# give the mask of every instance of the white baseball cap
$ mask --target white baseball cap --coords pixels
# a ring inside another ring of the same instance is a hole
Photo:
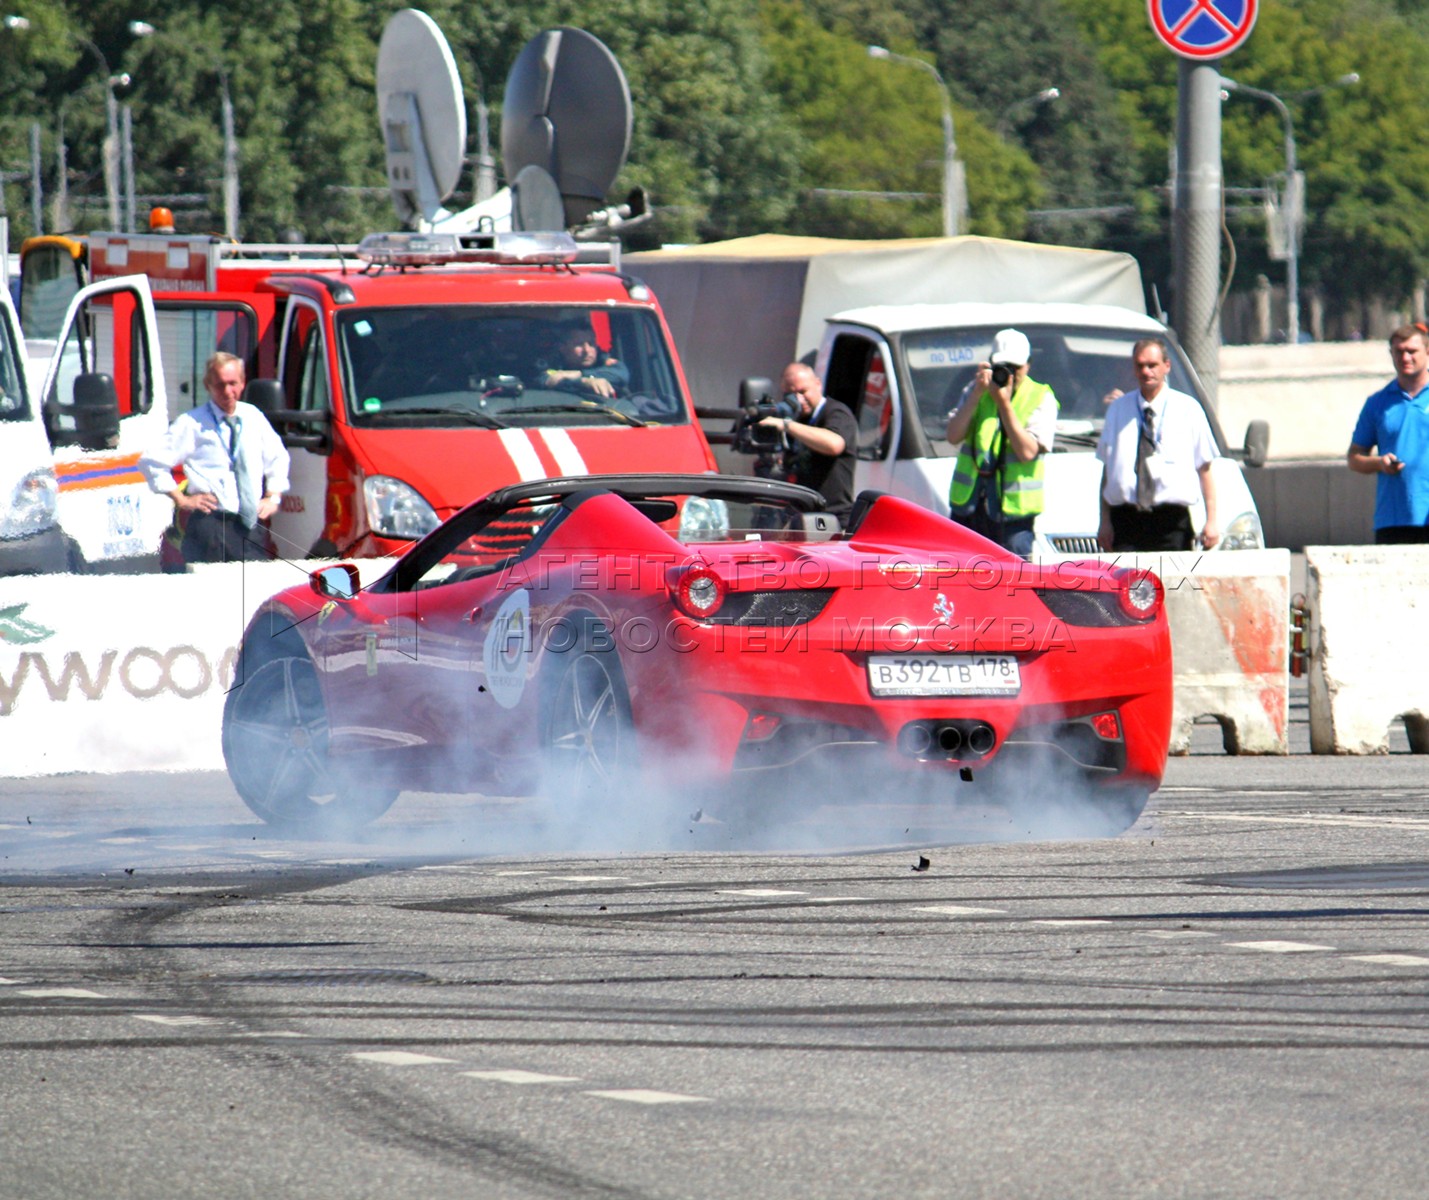
[[[1030,343],[1025,335],[1015,329],[1004,329],[995,334],[989,356],[989,362],[993,364],[1004,364],[1021,367],[1027,364],[1030,358]]]

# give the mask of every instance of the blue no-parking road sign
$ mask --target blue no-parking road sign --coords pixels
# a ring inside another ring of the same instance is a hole
[[[1194,59],[1214,59],[1229,53],[1247,38],[1257,18],[1258,0],[1148,0],[1148,10],[1153,30],[1164,44],[1181,56]]]

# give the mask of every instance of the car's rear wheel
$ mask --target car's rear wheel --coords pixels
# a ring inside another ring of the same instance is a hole
[[[543,718],[544,790],[555,798],[602,799],[614,798],[631,779],[636,758],[634,725],[624,677],[614,648],[596,649],[589,631],[566,626],[568,648],[548,653],[554,667],[547,681]]]
[[[369,782],[359,783],[332,769],[328,759],[329,722],[313,663],[303,655],[283,655],[263,661],[229,692],[224,708],[222,746],[230,777],[241,798],[256,815],[277,826],[333,832],[358,827],[378,818],[396,800],[397,789]]]

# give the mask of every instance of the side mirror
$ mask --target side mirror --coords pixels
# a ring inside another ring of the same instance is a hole
[[[117,393],[112,376],[104,373],[92,372],[78,375],[74,378],[71,404],[48,404],[45,409],[45,424],[52,446],[77,445],[83,449],[94,451],[114,448],[119,443],[120,421]]]
[[[318,595],[328,599],[349,600],[356,596],[361,589],[359,570],[354,564],[344,563],[318,569],[309,574],[310,585]]]
[[[261,410],[265,415],[270,417],[283,409],[285,401],[282,385],[276,379],[255,379],[248,382],[244,390],[243,399]]]
[[[739,388],[739,404],[741,409],[746,409],[757,404],[770,401],[775,397],[774,383],[769,378],[761,377],[747,377],[741,381]]]
[[[1269,423],[1265,420],[1253,420],[1247,426],[1244,443],[1244,460],[1247,466],[1256,468],[1263,467],[1267,461],[1270,432]]]

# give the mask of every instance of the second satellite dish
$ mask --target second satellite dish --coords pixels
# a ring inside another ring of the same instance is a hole
[[[376,73],[378,109],[384,137],[389,185],[399,218],[408,223],[418,222],[429,225],[447,215],[441,204],[456,187],[463,163],[467,134],[466,113],[460,78],[449,46],[434,20],[417,9],[402,9],[389,18],[379,45]]]
[[[606,193],[624,163],[630,144],[633,113],[628,84],[616,58],[600,40],[580,29],[563,27],[538,34],[521,50],[506,82],[502,120],[502,156],[507,179],[518,180],[525,174],[531,192],[532,167],[550,175],[563,202],[565,226],[575,226],[603,204]],[[532,207],[546,209],[545,202]]]

